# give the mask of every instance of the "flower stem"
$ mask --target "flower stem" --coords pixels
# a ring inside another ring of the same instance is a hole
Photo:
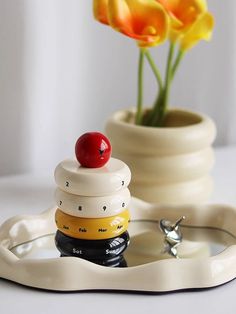
[[[171,79],[173,80],[177,70],[185,54],[186,53],[182,50],[179,50],[179,51],[173,66],[172,69],[172,77]]]
[[[160,91],[163,87],[163,84],[160,72],[155,63],[149,51],[147,49],[145,52],[145,55],[148,61],[155,76],[157,80],[159,87]]]
[[[170,89],[172,77],[172,62],[174,54],[174,50],[175,46],[174,43],[171,43],[170,46],[168,57],[166,73],[165,82],[165,87],[163,91],[163,96],[160,103],[159,104],[159,114],[156,121],[154,122],[159,126],[161,126],[163,123],[164,118],[167,110],[169,99]]]
[[[143,96],[143,77],[144,59],[145,51],[141,47],[139,55],[138,75],[138,94],[137,105],[137,109],[135,123],[138,125],[140,125],[142,121],[142,114]]]

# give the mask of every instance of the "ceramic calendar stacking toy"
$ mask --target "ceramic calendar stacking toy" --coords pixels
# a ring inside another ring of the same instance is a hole
[[[126,263],[123,254],[129,243],[129,235],[127,230],[130,218],[128,207],[130,199],[130,193],[128,188],[131,178],[131,174],[127,165],[120,160],[111,158],[111,146],[109,141],[103,134],[96,132],[92,132],[83,134],[77,141],[75,148],[76,159],[68,159],[61,162],[55,169],[55,179],[57,186],[55,197],[58,208],[55,215],[55,219],[58,230],[56,234],[55,241],[56,245],[62,256],[73,256],[82,258],[101,265],[115,267],[125,267]]]

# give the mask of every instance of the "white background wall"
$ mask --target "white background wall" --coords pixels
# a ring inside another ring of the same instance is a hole
[[[0,0],[0,175],[32,171],[52,171],[60,160],[73,155],[74,142],[82,132],[94,130],[102,130],[107,117],[117,109],[136,104],[136,80],[138,51],[134,42],[98,23],[92,19],[92,0]],[[235,14],[236,4],[235,0],[208,0],[209,6],[216,19],[216,26],[212,43],[202,43],[187,55],[180,69],[172,90],[171,104],[190,108],[207,113],[216,120],[218,131],[217,145],[236,144],[236,81],[236,30]],[[151,104],[154,98],[155,81],[147,68],[146,79],[146,103]],[[166,47],[153,50],[153,54],[163,70]]]

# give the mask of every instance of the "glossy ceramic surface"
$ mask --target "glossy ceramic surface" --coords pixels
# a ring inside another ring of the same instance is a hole
[[[78,217],[89,218],[100,218],[113,216],[122,212],[129,205],[131,197],[128,188],[125,188],[113,194],[101,197],[89,197],[71,194],[65,192],[58,188],[57,187],[55,194],[55,200],[58,207],[66,214]]]
[[[130,207],[132,220],[129,227],[130,239],[130,245],[125,253],[125,258],[128,264],[128,268],[112,268],[100,266],[82,259],[73,257],[60,258],[54,243],[56,228],[54,221],[55,207],[38,216],[21,216],[13,217],[2,225],[0,229],[0,276],[6,279],[14,281],[28,286],[46,289],[64,291],[76,291],[95,289],[102,289],[154,292],[169,291],[184,289],[213,287],[228,282],[236,277],[236,228],[235,223],[236,211],[234,207],[223,205],[208,205],[164,206],[152,205],[133,198]],[[181,228],[183,236],[183,241],[178,249],[179,259],[172,258],[169,254],[163,253],[163,234],[158,228],[160,220],[164,218],[168,220],[174,221],[185,214],[186,218]]]
[[[68,193],[85,196],[104,196],[112,194],[117,192],[125,188],[129,185],[131,178],[131,173],[128,167],[125,163],[120,160],[113,158],[111,158],[106,165],[100,168],[85,168],[80,166],[76,160],[68,159],[63,161],[56,167],[55,172],[55,180],[58,187]]]
[[[55,242],[56,246],[60,253],[66,256],[73,256],[78,257],[92,261],[95,260],[105,261],[116,257],[120,255],[124,252],[128,245],[130,240],[129,235],[127,231],[117,237],[109,239],[103,240],[86,240],[76,239],[69,237],[65,235],[58,230],[55,237]]]
[[[120,214],[109,217],[103,218],[83,218],[71,216],[64,213],[58,208],[55,214],[55,219],[58,230],[71,237],[79,239],[92,240],[109,239],[120,235],[128,229],[128,225],[130,220],[130,212],[126,209],[122,212]]]
[[[134,116],[134,110],[127,109],[114,113],[107,122],[106,127],[106,132],[111,142],[113,149],[113,156],[122,160],[130,167],[132,174],[132,180],[129,188],[132,195],[149,202],[175,204],[198,203],[208,200],[213,188],[213,182],[211,176],[209,175],[214,163],[214,156],[212,145],[216,135],[216,129],[214,123],[209,117],[183,109],[172,109],[170,112],[169,120],[166,126],[161,128],[138,126],[133,124]]]

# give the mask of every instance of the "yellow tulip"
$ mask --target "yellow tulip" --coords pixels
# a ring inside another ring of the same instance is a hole
[[[108,1],[110,0],[94,0],[93,3],[93,11],[95,19],[104,24],[109,24],[108,17]]]
[[[170,40],[173,42],[179,42],[181,49],[186,50],[192,48],[196,44],[202,39],[208,40],[211,36],[214,24],[214,20],[212,16],[207,11],[207,2],[204,0],[155,0],[163,5],[169,14],[171,21]]]
[[[169,23],[169,17],[162,5],[155,0],[94,0],[94,17],[101,22],[109,25],[116,30],[131,38],[135,39],[140,47],[148,47],[155,46],[163,42],[168,37]]]
[[[214,19],[212,15],[208,13],[205,13],[198,19],[180,41],[180,49],[184,51],[189,50],[201,40],[203,39],[206,40],[210,40],[212,35],[212,31],[214,26]]]

